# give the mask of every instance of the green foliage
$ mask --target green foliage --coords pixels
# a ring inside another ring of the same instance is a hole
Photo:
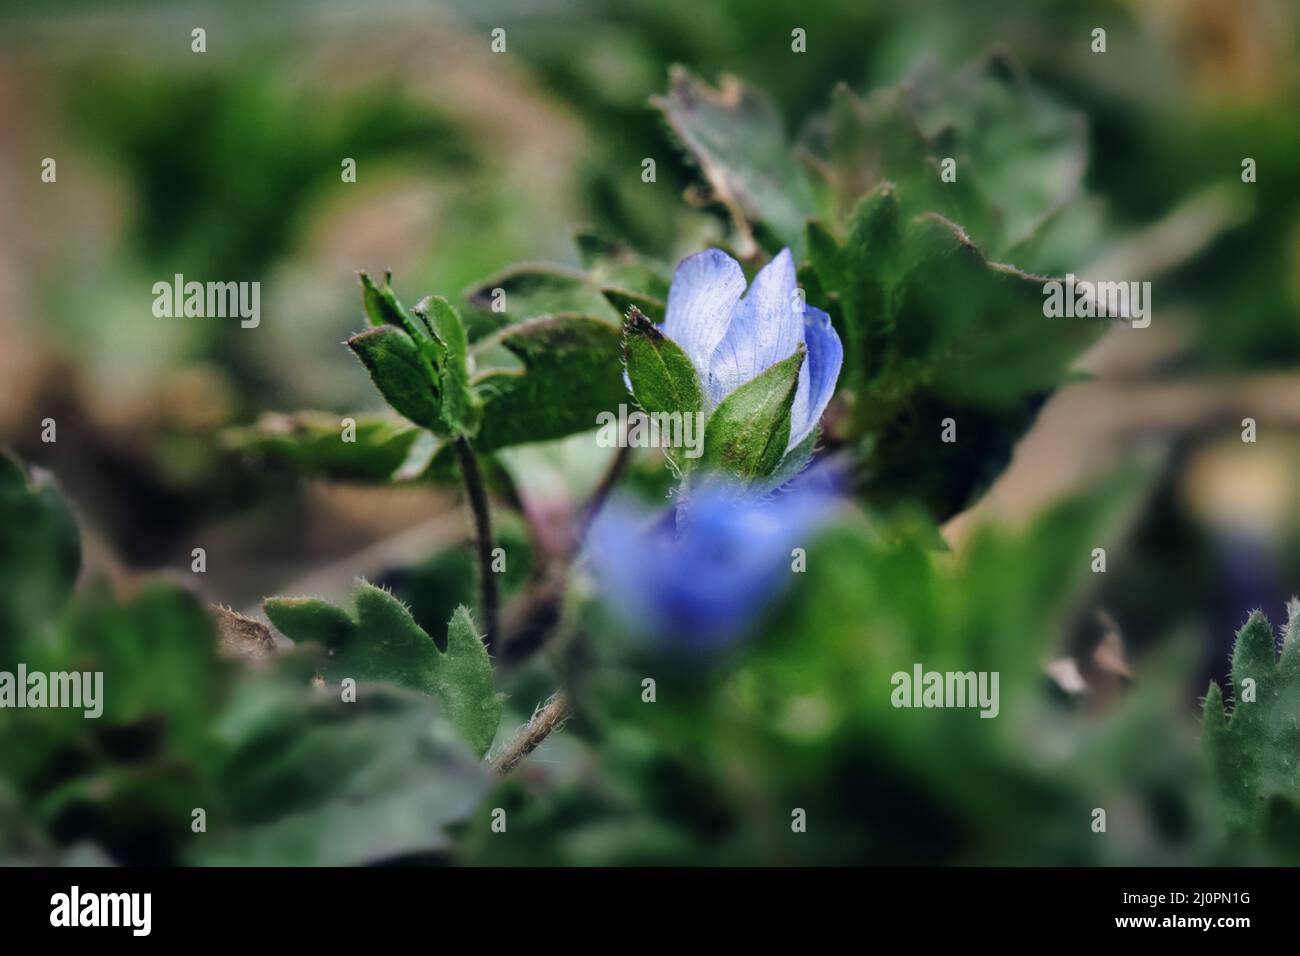
[[[431,430],[440,427],[440,403],[433,384],[435,373],[417,344],[403,331],[391,325],[384,325],[353,335],[347,343],[365,366],[377,388],[394,409],[415,423]]]
[[[290,415],[270,413],[263,415],[252,425],[227,430],[222,436],[223,444],[255,460],[273,465],[299,475],[318,476],[345,482],[387,482],[406,459],[421,432],[418,428],[384,416],[349,415],[355,423],[355,441],[344,441],[344,416],[321,412],[301,412]]]
[[[697,412],[703,408],[703,392],[692,364],[680,346],[664,336],[648,318],[634,307],[630,310],[624,327],[623,348],[624,362],[636,401],[646,412],[675,411],[685,414]]]
[[[410,313],[398,302],[387,281],[381,288],[362,273],[363,299],[372,327],[351,337],[347,343],[366,366],[377,388],[394,409],[441,438],[476,437],[475,448],[482,454],[516,444],[554,439],[595,428],[596,416],[627,398],[619,372],[621,355],[618,326],[597,316],[578,314],[545,315],[507,325],[469,347],[468,335],[456,311],[443,297],[427,297]],[[585,301],[570,294],[587,280],[579,276],[556,280],[561,273],[532,271],[516,275],[525,290],[521,314],[562,302]],[[416,440],[407,449],[407,455],[396,476],[412,477],[429,472],[444,443]],[[608,315],[612,307],[594,287],[588,302]]]
[[[728,476],[746,486],[772,475],[785,455],[791,427],[791,411],[806,350],[801,344],[793,354],[737,388],[712,411],[706,424],[701,466],[705,471]]]
[[[6,583],[0,590],[0,654],[8,655],[19,635],[41,628],[49,619],[50,610],[62,607],[71,592],[80,566],[80,539],[75,520],[63,499],[45,473],[32,473],[6,453],[0,451],[0,535],[0,579]]]
[[[835,90],[828,111],[811,122],[802,139],[825,212],[833,221],[842,221],[858,198],[888,180],[897,184],[906,217],[935,211],[959,223],[986,254],[1000,257],[1022,248],[1046,222],[1079,194],[1087,156],[1087,137],[1082,115],[1064,108],[1030,84],[1015,63],[1002,54],[979,60],[949,77],[931,70],[898,87],[879,90],[861,99],[842,86]],[[943,161],[954,160],[948,182],[943,177]]]
[[[415,306],[415,314],[432,335],[433,345],[431,349],[437,380],[437,391],[441,400],[440,417],[451,435],[471,435],[477,430],[481,414],[481,404],[471,387],[468,359],[468,341],[466,331],[459,316],[446,299],[430,295]]]
[[[591,230],[580,230],[574,238],[581,260],[593,282],[599,286],[607,298],[621,290],[637,290],[648,301],[666,302],[669,283],[664,266],[640,255],[624,243],[611,240]],[[619,315],[625,314],[626,309],[619,309]]]
[[[624,327],[623,344],[623,361],[636,403],[646,412],[685,416],[697,414],[703,410],[704,396],[694,366],[681,347],[661,333],[653,322],[633,304],[629,309]],[[667,453],[680,472],[689,466],[690,459],[678,454],[676,449],[669,449]]]
[[[523,264],[511,267],[475,285],[465,294],[469,305],[478,311],[480,323],[494,330],[502,325],[553,314],[576,313],[619,321],[633,304],[657,321],[662,321],[669,282],[662,267],[642,257],[628,247],[591,231],[584,230],[577,233],[575,240],[583,269],[547,264]]]
[[[327,679],[336,683],[346,678],[392,684],[438,698],[451,721],[480,755],[486,752],[494,739],[503,707],[494,689],[491,662],[466,609],[460,606],[452,616],[445,641],[440,645],[414,621],[408,609],[388,591],[360,581],[354,594],[356,617],[327,602],[308,598],[270,598],[263,604],[268,617],[279,630],[296,642],[317,642],[329,651],[322,672]]]
[[[447,825],[464,820],[487,788],[487,775],[431,701],[393,689],[368,688],[356,703],[346,703],[308,684],[319,663],[295,652],[252,672],[218,658],[212,620],[194,595],[170,584],[153,583],[121,602],[101,583],[70,592],[77,565],[78,534],[65,503],[48,482],[30,482],[21,466],[6,456],[0,463],[0,555],[7,561],[17,554],[7,532],[21,533],[23,564],[5,565],[24,589],[0,595],[6,625],[0,645],[0,669],[103,674],[97,718],[69,708],[0,708],[0,861],[56,863],[70,846],[93,847],[119,863],[357,864],[448,849]],[[472,685],[465,619],[454,623],[460,683]],[[206,811],[206,830],[195,831],[194,808]],[[29,619],[28,597],[37,595],[46,603]]]
[[[631,310],[635,309],[656,323],[663,323],[666,313],[666,301],[654,298],[635,292],[613,288],[603,290],[606,299],[616,310],[621,315],[627,315]]]
[[[486,368],[475,375],[475,387],[484,402],[484,420],[475,448],[484,452],[516,444],[554,439],[595,428],[597,415],[626,400],[626,387],[621,378],[621,338],[619,326],[591,316],[562,314],[538,318],[507,327],[476,346],[475,355],[487,358],[493,350],[503,349],[524,366]]]
[[[1217,682],[1211,682],[1205,700],[1201,737],[1212,775],[1221,820],[1231,845],[1240,853],[1249,848],[1297,849],[1300,817],[1300,619],[1300,606],[1293,601],[1280,656],[1276,654],[1274,630],[1262,612],[1255,610],[1237,635],[1232,658],[1231,678],[1235,696],[1231,713],[1225,712],[1223,693]]]
[[[468,303],[482,312],[491,314],[497,323],[513,323],[540,316],[561,313],[577,313],[602,317],[612,321],[615,317],[599,288],[585,272],[561,266],[541,264],[522,264],[510,268],[499,274],[484,280],[466,293]]]
[[[716,90],[692,77],[684,68],[672,69],[668,93],[652,99],[681,143],[689,152],[709,184],[713,199],[727,208],[744,240],[743,256],[751,257],[756,225],[774,238],[776,247],[789,246],[798,254],[802,244],[804,220],[811,208],[812,195],[807,180],[788,147],[781,117],[764,97],[728,76]]]
[[[855,209],[843,245],[820,233],[810,244],[824,289],[837,298],[846,332],[846,379],[856,384],[853,411],[846,433],[866,441],[862,488],[881,500],[920,499],[941,516],[960,508],[1005,461],[1015,440],[1030,422],[1041,396],[1066,379],[1072,359],[1103,330],[1103,322],[1087,320],[1049,320],[1042,317],[1042,279],[987,260],[959,227],[935,214],[902,221],[891,184],[882,184]],[[953,417],[959,430],[956,443],[940,443],[941,421]]]
[[[287,680],[283,674],[257,675],[242,681],[215,728],[223,747],[213,769],[215,783],[225,799],[210,836],[192,842],[186,861],[201,865],[280,865],[289,860],[301,865],[340,866],[447,850],[451,842],[446,828],[467,818],[489,786],[486,772],[445,725],[438,722],[423,699],[384,687],[367,688],[355,702],[343,702],[337,694],[303,693],[304,670]]]
[[[433,297],[423,300],[413,313],[405,309],[393,292],[387,275],[381,288],[364,272],[360,275],[364,309],[372,327],[351,337],[347,343],[367,369],[377,388],[392,407],[415,423],[443,437],[472,436],[477,428],[482,410],[469,384],[467,336],[458,316],[444,299]]]

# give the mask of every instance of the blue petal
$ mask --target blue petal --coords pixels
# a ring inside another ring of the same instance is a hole
[[[737,306],[729,328],[713,353],[708,368],[707,386],[711,403],[715,405],[733,390],[791,355],[803,339],[803,325],[800,313],[796,310],[795,291],[797,287],[795,264],[789,250],[784,249],[756,275],[747,293]]]
[[[707,382],[709,360],[725,334],[745,285],[744,274],[736,261],[718,249],[708,249],[684,259],[678,266],[669,291],[665,320],[661,328],[665,335],[681,346],[693,363],[702,382]]]
[[[807,543],[839,499],[835,480],[818,471],[801,477],[784,494],[769,500],[749,498],[721,485],[709,485],[694,491],[675,527],[671,520],[650,523],[645,515],[616,501],[609,504],[595,522],[588,538],[590,563],[606,606],[635,634],[684,650],[701,651],[720,646],[746,630],[789,577],[791,547]]]
[[[827,313],[813,307],[807,307],[803,317],[803,339],[807,348],[807,355],[800,373],[800,381],[792,408],[791,431],[788,448],[792,448],[804,439],[815,427],[831,398],[842,366],[843,354],[842,344]]]
[[[664,550],[665,538],[648,528],[645,514],[628,506],[622,500],[613,500],[606,503],[588,533],[587,546],[592,568],[604,594],[614,599],[611,603],[616,612],[632,621],[650,622],[656,614],[656,580],[670,556]]]

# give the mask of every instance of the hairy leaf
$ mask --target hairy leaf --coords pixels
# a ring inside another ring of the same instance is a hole
[[[500,346],[519,360],[523,368],[491,368],[479,373],[474,384],[484,406],[483,424],[475,448],[483,453],[511,445],[553,439],[596,428],[596,416],[626,401],[626,388],[621,376],[621,329],[600,319],[581,315],[545,316],[510,327],[476,346],[476,355]]]
[[[1223,691],[1212,681],[1205,698],[1202,739],[1212,774],[1220,813],[1231,839],[1269,842],[1279,835],[1273,831],[1279,823],[1300,813],[1300,684],[1300,606],[1293,599],[1280,657],[1276,656],[1274,631],[1264,614],[1256,610],[1237,634],[1230,670],[1235,699],[1230,713],[1225,712]]]
[[[486,752],[495,735],[502,708],[494,690],[490,659],[464,607],[454,613],[443,648],[415,622],[407,608],[387,591],[365,582],[359,582],[354,596],[356,617],[327,602],[306,598],[272,598],[263,605],[273,624],[295,642],[318,642],[329,651],[323,673],[333,683],[349,677],[359,682],[389,683],[439,698],[448,716],[479,754]]]
[[[410,336],[392,325],[382,325],[353,335],[346,343],[362,361],[379,391],[393,408],[416,424],[432,430],[440,427],[439,402],[433,369]]]
[[[481,404],[471,388],[468,364],[468,343],[465,328],[453,307],[442,297],[432,296],[424,299],[415,307],[415,313],[427,326],[440,348],[434,356],[434,366],[438,376],[438,389],[442,399],[439,410],[443,434],[475,434],[480,422],[482,411]]]
[[[648,412],[678,412],[684,415],[702,410],[704,402],[703,393],[692,363],[680,346],[662,334],[646,316],[633,306],[624,325],[623,348],[624,360],[634,396],[642,409]]]

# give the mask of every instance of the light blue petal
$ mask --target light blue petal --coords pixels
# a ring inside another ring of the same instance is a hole
[[[784,249],[756,275],[747,292],[736,308],[730,327],[712,355],[707,378],[710,401],[715,405],[732,391],[791,355],[803,339],[803,325],[795,297],[797,282],[794,260],[788,249]]]
[[[842,344],[827,313],[813,307],[807,307],[803,317],[803,339],[807,348],[807,355],[800,373],[800,380],[792,409],[790,438],[787,450],[799,444],[815,427],[831,398],[842,366],[843,354]]]
[[[738,263],[719,249],[708,249],[684,259],[678,266],[670,286],[662,332],[682,348],[695,366],[702,382],[707,381],[708,363],[731,322],[736,305],[745,287],[744,275]]]

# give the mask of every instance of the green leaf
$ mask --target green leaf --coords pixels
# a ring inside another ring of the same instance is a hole
[[[391,479],[395,482],[434,478],[440,461],[444,466],[441,470],[452,476],[453,483],[459,481],[459,476],[452,460],[454,456],[448,453],[449,442],[427,431],[422,431],[410,447],[405,457],[391,473]]]
[[[824,212],[834,224],[845,222],[860,198],[878,188],[883,181],[917,182],[919,200],[923,193],[928,203],[946,195],[935,190],[932,183],[939,175],[931,160],[928,144],[920,134],[910,110],[907,88],[897,87],[875,90],[860,98],[842,83],[833,90],[827,110],[809,121],[801,137],[800,148],[815,161],[809,163]]]
[[[684,415],[695,413],[703,408],[704,401],[702,389],[691,361],[680,347],[661,333],[657,327],[634,306],[629,312],[624,326],[623,351],[625,365],[635,398],[645,412],[678,412]]]
[[[741,256],[748,259],[757,253],[757,240],[770,235],[769,252],[789,245],[798,257],[802,246],[804,223],[813,206],[811,189],[787,142],[779,114],[765,98],[732,77],[722,77],[720,89],[714,89],[693,77],[682,67],[672,69],[668,92],[650,100],[662,113],[678,139],[694,158],[713,192],[713,198],[726,207],[742,236]]]
[[[392,298],[391,290],[387,295],[376,285],[367,272],[363,271],[357,274],[362,287],[362,299],[364,311],[371,326],[392,325],[402,328],[403,322],[399,310]]]
[[[349,339],[347,343],[362,360],[387,402],[410,420],[444,437],[474,434],[479,422],[480,404],[469,383],[467,334],[458,313],[441,297],[427,297],[411,313],[406,310],[392,292],[387,276],[381,289],[364,272],[360,274],[367,312],[372,322],[385,321]]]
[[[17,656],[33,671],[103,674],[102,688],[85,690],[84,708],[0,709],[0,858],[59,859],[72,841],[115,863],[362,864],[449,848],[447,827],[472,813],[490,782],[487,774],[431,700],[372,686],[353,704],[308,685],[321,662],[302,653],[276,656],[257,671],[219,660],[213,618],[193,593],[167,583],[146,584],[121,603],[106,584],[90,581],[67,600],[77,569],[77,528],[52,486],[32,478],[8,458],[0,458],[0,554],[7,560],[18,543],[28,565],[5,569],[26,594],[48,598],[37,629],[0,630],[3,656],[11,660],[9,641],[30,638]],[[480,693],[490,693],[491,673],[475,672],[460,620],[456,660],[443,666],[444,710],[466,707]],[[317,602],[287,609],[282,622],[327,644],[358,626],[339,610]],[[193,834],[191,812],[197,806],[206,808],[208,833]],[[0,608],[9,613],[13,594],[0,592]],[[48,564],[57,573],[34,575]]]
[[[655,322],[662,322],[666,315],[666,301],[639,293],[611,287],[604,287],[600,290],[606,299],[620,315],[626,316],[630,310],[636,309]]]
[[[95,584],[76,597],[56,652],[78,662],[78,669],[105,673],[104,725],[131,725],[165,716],[164,736],[173,743],[199,747],[208,733],[211,714],[216,711],[224,682],[214,662],[216,650],[216,627],[196,594],[170,584],[152,581],[125,603],[115,602],[107,585]]]
[[[894,185],[884,180],[858,202],[849,218],[843,246],[819,223],[809,222],[807,232],[809,257],[825,293],[836,295],[843,310],[842,326],[848,382],[860,382],[878,375],[889,354],[889,336],[893,323],[892,292],[902,276],[903,224]]]
[[[399,301],[391,287],[391,275],[386,273],[383,287],[376,286],[366,271],[358,274],[362,287],[364,308],[372,327],[387,325],[404,330],[417,343],[427,342],[430,334],[426,326],[422,325]]]
[[[266,413],[252,425],[225,430],[222,434],[222,444],[253,459],[284,468],[303,476],[328,478],[336,481],[385,482],[403,464],[419,437],[428,433],[407,423],[387,417],[358,415],[344,416],[323,412],[305,411],[292,414]],[[344,440],[344,418],[351,418],[354,423],[354,440]]]
[[[281,632],[297,643],[316,642],[330,649],[353,638],[357,629],[356,622],[346,611],[323,600],[307,598],[271,598],[264,602],[264,609],[272,624]]]
[[[505,322],[513,323],[540,316],[561,313],[577,313],[611,317],[610,307],[597,286],[586,273],[566,267],[542,264],[520,264],[481,282],[465,294],[470,304],[482,311],[502,316]]]
[[[934,213],[903,220],[896,187],[883,181],[854,208],[842,243],[820,226],[809,227],[809,256],[825,290],[839,308],[846,354],[844,380],[854,393],[851,415],[837,424],[840,439],[856,440],[861,466],[858,489],[879,505],[905,498],[920,501],[940,519],[960,509],[1003,468],[1015,443],[1031,423],[1046,393],[1066,380],[1075,357],[1106,329],[1105,321],[1085,319],[1052,320],[1043,316],[1043,284],[1048,280],[987,259],[963,229]],[[942,420],[955,418],[963,437],[956,443],[938,442]]]
[[[416,315],[423,321],[442,348],[442,353],[434,362],[439,378],[439,390],[442,397],[439,413],[446,432],[473,435],[479,426],[482,412],[481,403],[471,388],[468,364],[468,343],[465,328],[459,316],[446,299],[438,296],[424,298],[415,308]]]
[[[273,625],[295,642],[319,642],[330,652],[322,672],[333,683],[349,677],[359,682],[385,682],[439,698],[447,715],[479,754],[485,753],[494,738],[503,706],[494,691],[491,662],[464,607],[453,615],[444,650],[415,622],[407,608],[387,591],[365,582],[359,582],[354,596],[356,617],[326,602],[307,598],[275,598],[266,600],[264,608]]]
[[[968,183],[967,215],[956,214],[957,219],[983,249],[999,255],[1024,243],[1054,214],[1080,193],[1089,150],[1084,115],[1061,104],[1028,81],[1020,67],[1005,54],[996,54],[975,63],[950,78],[915,83],[912,104],[920,131],[944,155],[958,159],[958,183]]]
[[[441,427],[439,396],[435,386],[436,377],[426,358],[408,334],[391,325],[383,325],[353,335],[346,343],[365,365],[374,383],[385,399],[393,408],[416,424],[435,431]]]
[[[638,305],[646,314],[662,318],[669,286],[668,271],[658,263],[643,258],[628,246],[605,238],[589,230],[577,232],[575,240],[584,267],[580,270],[565,266],[536,263],[519,264],[479,283],[466,292],[466,297],[479,316],[497,328],[540,316],[573,313],[620,320],[632,305]]]
[[[626,401],[627,391],[621,375],[621,334],[618,326],[587,315],[551,315],[511,326],[475,346],[476,358],[500,347],[522,363],[523,368],[493,367],[479,373],[474,384],[484,404],[483,423],[475,445],[479,453],[528,442],[549,440],[596,428],[598,415]]]
[[[495,738],[504,705],[494,688],[492,666],[486,649],[467,608],[462,605],[455,610],[448,624],[445,653],[434,676],[438,694],[452,722],[463,731],[477,752],[486,753]]]
[[[623,346],[624,363],[636,403],[648,414],[662,413],[682,417],[697,415],[704,407],[703,391],[692,363],[680,346],[662,334],[652,321],[634,306],[629,311],[624,327]],[[666,448],[665,453],[678,474],[685,473],[693,462],[678,448]]]
[[[900,86],[876,91],[860,99],[843,86],[836,89],[827,112],[809,122],[800,146],[810,158],[823,208],[833,221],[843,221],[859,198],[886,180],[896,182],[907,217],[933,211],[959,224],[986,253],[1001,256],[1022,245],[1080,192],[1088,152],[1084,118],[1035,88],[1009,58],[995,54],[951,75],[925,73]],[[944,181],[942,163],[954,159],[955,181]]]
[[[1231,713],[1225,713],[1221,689],[1212,682],[1206,695],[1202,732],[1203,746],[1210,766],[1218,808],[1234,848],[1244,841],[1263,847],[1272,842],[1274,822],[1300,812],[1300,719],[1300,629],[1300,606],[1293,598],[1280,661],[1276,658],[1274,631],[1262,612],[1254,611],[1237,636],[1233,654],[1231,676],[1235,698]]]
[[[658,262],[644,258],[626,244],[608,239],[585,229],[574,236],[580,257],[591,281],[602,288],[608,297],[610,289],[632,292],[649,300],[661,302],[666,299],[670,284],[669,275],[671,271]],[[626,309],[619,309],[620,315],[625,314]]]
[[[1063,382],[1075,357],[1107,328],[1104,320],[1075,319],[1055,320],[1043,316],[1043,287],[1048,277],[1032,275],[1007,265],[989,261],[958,226],[938,216],[927,214],[909,224],[903,255],[912,265],[891,293],[893,365],[882,377],[889,388],[917,372],[926,375],[936,396],[957,401],[973,401],[990,408],[1015,407],[1025,395],[1050,389]]]
[[[29,470],[9,455],[0,451],[0,582],[0,649],[6,659],[12,659],[9,653],[21,638],[42,629],[59,614],[71,594],[81,562],[80,536],[74,517],[48,474]]]
[[[389,688],[371,687],[354,702],[343,702],[337,694],[319,694],[283,668],[268,675],[256,675],[243,679],[216,728],[224,747],[212,770],[216,793],[208,813],[209,832],[193,840],[185,861],[197,865],[358,865],[450,849],[448,827],[469,817],[490,785],[488,773],[424,699]]]
[[[735,479],[746,485],[767,477],[775,471],[785,454],[791,427],[791,410],[806,349],[802,344],[793,354],[735,390],[714,409],[706,425],[700,468]]]

